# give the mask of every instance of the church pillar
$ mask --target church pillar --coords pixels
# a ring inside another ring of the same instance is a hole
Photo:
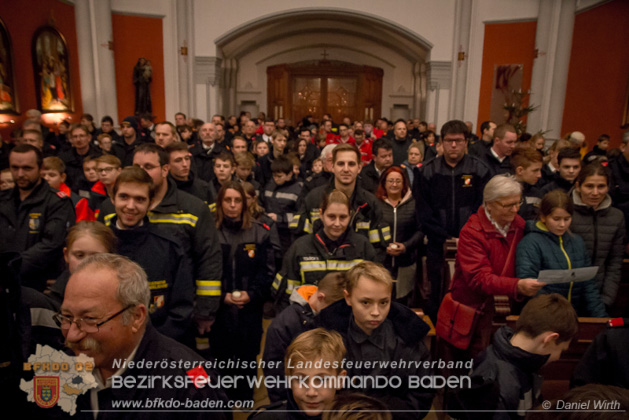
[[[438,132],[442,124],[446,122],[449,117],[449,98],[451,90],[452,76],[452,63],[447,61],[432,61],[427,63],[427,86],[428,90],[427,94],[426,111],[425,115],[427,123],[434,122],[436,126]]]
[[[98,122],[104,115],[110,115],[115,121],[118,117],[116,86],[112,34],[111,0],[75,0],[75,18],[77,31],[82,103],[84,113],[91,113]]]
[[[467,0],[457,0],[455,8],[456,13],[455,18],[454,54],[453,63],[457,63],[453,66],[453,92],[449,114],[452,118],[464,120],[464,113],[466,90],[467,72],[469,57],[469,44],[471,24],[472,8],[472,2]]]
[[[562,136],[561,130],[572,43],[572,39],[576,9],[576,0],[563,0],[552,2],[540,0],[536,36],[536,56],[533,66],[530,103],[540,107],[528,115],[527,132],[534,133],[541,131],[548,131],[546,136],[551,139],[556,139]]]
[[[218,113],[218,109],[220,89],[219,89],[221,78],[221,59],[217,57],[207,57],[197,56],[195,59],[194,77],[196,96],[196,107],[194,115],[206,121],[210,120],[212,115]]]
[[[189,117],[193,116],[194,104],[194,69],[191,64],[191,60],[194,56],[194,34],[193,19],[194,13],[192,0],[181,0],[176,2],[177,30],[177,44],[178,48],[177,55],[178,74],[179,108],[178,112],[182,112]]]

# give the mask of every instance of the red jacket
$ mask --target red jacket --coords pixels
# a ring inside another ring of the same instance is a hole
[[[369,139],[365,139],[362,144],[358,147],[361,154],[361,160],[364,164],[368,164],[372,159],[372,143]]]
[[[79,197],[76,193],[72,192],[68,186],[64,182],[60,186],[60,191],[64,193],[69,196],[72,200],[74,206],[76,218],[76,222],[83,221],[92,221],[97,220],[93,212],[89,207],[89,201],[85,198]]]
[[[518,278],[515,278],[515,249],[523,236],[525,222],[518,214],[511,224],[506,239],[500,234],[487,217],[482,205],[463,227],[460,234],[455,266],[455,271],[451,287],[453,299],[466,305],[478,308],[493,295],[506,295],[510,298],[521,300],[517,290]],[[489,301],[486,314],[493,313],[493,302]],[[510,246],[514,247],[508,260]]]

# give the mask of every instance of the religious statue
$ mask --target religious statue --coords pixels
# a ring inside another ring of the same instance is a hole
[[[146,113],[152,113],[152,104],[150,90],[150,84],[152,81],[152,69],[151,62],[145,58],[141,57],[134,68],[133,73],[133,82],[135,86],[135,114],[138,115]]]

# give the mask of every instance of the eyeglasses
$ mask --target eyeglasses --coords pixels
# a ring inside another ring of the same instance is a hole
[[[521,199],[520,201],[512,203],[504,204],[501,203],[497,201],[495,203],[500,206],[504,209],[510,209],[514,207],[519,208],[525,203],[524,199]]]
[[[111,172],[116,168],[112,167],[106,167],[104,168],[96,169],[96,172],[99,173],[109,173]]]
[[[63,330],[69,330],[73,322],[76,323],[78,329],[83,332],[88,333],[96,333],[99,331],[99,327],[103,325],[134,306],[135,305],[129,305],[108,318],[98,323],[96,319],[90,319],[76,318],[58,313],[53,315],[53,319],[58,326]]]
[[[464,143],[466,140],[467,139],[463,139],[457,138],[459,139],[443,139],[443,142],[449,144],[453,143],[460,144]]]

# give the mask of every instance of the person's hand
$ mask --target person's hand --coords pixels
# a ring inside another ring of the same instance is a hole
[[[245,291],[240,291],[240,296],[237,298],[235,298],[232,293],[232,300],[236,306],[237,305],[241,310],[244,306],[244,305],[250,302],[250,298],[247,292]]]
[[[211,327],[215,321],[215,319],[211,319],[211,320],[195,318],[195,322],[197,326],[198,334],[203,335],[207,333],[211,330]]]
[[[224,298],[224,302],[229,305],[236,305],[233,299],[232,293],[226,293]]]
[[[526,279],[520,279],[517,284],[517,288],[519,293],[525,296],[535,296],[542,287],[546,286],[546,283],[542,282],[538,282],[537,279],[528,278]]]
[[[245,291],[240,291],[240,295],[238,298],[234,298],[233,293],[227,293],[224,300],[226,304],[228,304],[236,306],[241,310],[244,306],[246,304],[250,301],[250,297],[249,297],[247,292]]]
[[[271,218],[273,221],[277,222],[277,215],[274,213],[267,213],[267,216]]]
[[[398,256],[404,254],[406,251],[404,244],[398,242],[394,242],[389,244],[386,250],[387,254],[394,256]]]

